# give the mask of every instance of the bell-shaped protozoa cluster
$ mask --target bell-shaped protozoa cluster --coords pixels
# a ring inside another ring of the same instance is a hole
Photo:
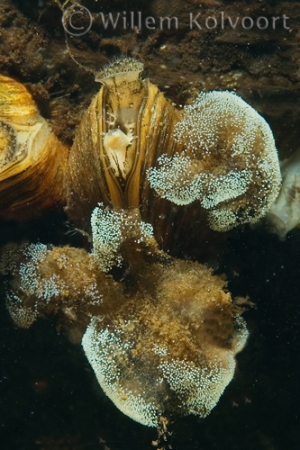
[[[175,125],[174,137],[183,144],[183,151],[172,156],[161,155],[156,166],[148,171],[148,179],[152,188],[156,190],[157,194],[179,205],[186,205],[198,199],[202,207],[208,210],[210,225],[214,230],[225,231],[239,224],[256,221],[266,213],[278,194],[281,180],[278,157],[272,133],[266,121],[249,105],[234,93],[213,91],[208,93],[201,93],[194,104],[185,107],[182,119]]]
[[[300,222],[300,150],[297,150],[292,156],[281,163],[282,181],[282,186],[278,197],[269,210],[265,218],[265,222],[271,231],[278,235],[280,239],[284,239],[287,233],[293,229],[299,226]]]
[[[56,247],[39,244],[8,245],[1,258],[1,272],[12,276],[7,289],[7,305],[12,318],[19,326],[28,327],[39,317],[52,313],[58,314],[62,323],[67,330],[77,327],[83,335],[82,344],[87,357],[103,390],[121,411],[136,421],[148,426],[158,426],[161,416],[174,417],[190,414],[194,414],[205,417],[217,403],[223,391],[232,378],[235,370],[235,355],[243,348],[248,334],[245,323],[241,316],[243,309],[234,302],[226,289],[226,282],[223,277],[213,275],[211,269],[196,262],[184,261],[173,258],[159,250],[150,225],[141,221],[138,210],[111,211],[101,206],[94,210],[91,222],[93,245],[92,253],[72,247]],[[124,270],[123,282],[116,281],[107,272],[111,268],[121,264]]]
[[[155,263],[150,266],[152,275],[142,273],[149,284],[153,283],[149,290],[141,288],[123,306],[113,317],[94,317],[87,329],[82,341],[83,347],[87,357],[103,390],[121,411],[136,421],[148,426],[157,426],[160,416],[174,417],[183,415],[194,414],[204,417],[208,415],[233,377],[235,369],[235,354],[243,348],[248,334],[244,320],[240,316],[241,311],[233,303],[230,294],[225,292],[225,281],[218,277],[212,275],[211,270],[197,263],[171,260],[166,264]]]
[[[84,330],[92,316],[102,312],[104,298],[109,298],[104,307],[113,307],[116,303],[120,304],[123,297],[121,286],[109,276],[99,270],[97,262],[94,257],[83,249],[68,247],[57,247],[41,244],[24,244],[20,246],[14,244],[5,246],[1,256],[0,268],[1,274],[12,276],[7,293],[7,307],[15,323],[22,328],[27,328],[39,317],[43,317],[52,313],[61,315],[61,319],[68,327],[72,322],[79,324]]]

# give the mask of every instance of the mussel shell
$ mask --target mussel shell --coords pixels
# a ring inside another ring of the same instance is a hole
[[[141,214],[144,221],[154,224],[158,216],[165,217],[165,206],[168,202],[158,197],[150,188],[146,175],[147,169],[153,166],[160,155],[164,153],[170,156],[181,151],[181,145],[173,139],[173,131],[175,123],[180,119],[180,114],[164,96],[155,85],[151,84],[147,79],[143,81],[139,79],[127,82],[124,78],[121,83],[116,85],[104,84],[85,113],[78,129],[70,155],[66,178],[67,204],[67,212],[78,227],[89,231],[89,219],[94,208],[101,202],[112,208],[140,208]],[[132,142],[124,150],[124,171],[115,169],[120,160],[113,160],[104,143],[109,132],[112,139],[114,133],[117,140],[122,132]]]
[[[68,148],[59,141],[51,130],[46,120],[42,118],[34,101],[25,86],[10,78],[0,75],[0,212],[0,218],[21,220],[34,218],[55,205],[64,205],[63,179],[67,161]]]

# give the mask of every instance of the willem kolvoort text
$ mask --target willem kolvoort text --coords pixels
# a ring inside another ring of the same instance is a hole
[[[241,27],[246,30],[254,28],[261,30],[282,28],[288,30],[290,29],[288,22],[291,19],[284,14],[280,16],[271,16],[267,17],[263,16],[256,17],[244,16],[231,17],[220,11],[219,14],[202,18],[200,13],[197,14],[189,13],[187,26],[192,30],[198,30],[207,29],[212,30],[220,27],[220,29]],[[127,12],[123,12],[103,14],[102,12],[97,15],[100,19],[104,29],[121,29],[125,30],[130,29],[146,29],[151,30],[178,29],[180,23],[179,18],[175,16],[171,17],[163,17],[143,16],[141,11],[134,12],[134,11]]]

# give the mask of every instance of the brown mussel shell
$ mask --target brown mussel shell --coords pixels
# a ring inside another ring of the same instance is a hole
[[[68,148],[59,141],[52,131],[45,119],[41,117],[36,105],[26,87],[9,77],[0,76],[0,218],[5,220],[12,219],[18,220],[29,219],[36,217],[55,206],[64,204],[63,179],[66,168]]]
[[[141,80],[138,73],[132,72],[111,74],[106,78],[100,80],[104,84],[86,112],[77,131],[71,152],[65,181],[67,196],[67,212],[77,226],[89,231],[91,213],[99,202],[114,209],[131,208],[140,208],[143,220],[152,223],[155,229],[156,219],[161,215],[166,228],[166,215],[165,206],[169,202],[158,197],[150,187],[146,175],[147,169],[155,165],[157,158],[163,153],[169,156],[181,151],[182,145],[175,141],[173,137],[174,126],[180,119],[180,113],[149,80]]]

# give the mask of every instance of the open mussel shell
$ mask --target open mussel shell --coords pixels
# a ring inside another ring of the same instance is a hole
[[[180,114],[164,96],[155,85],[139,77],[144,65],[128,57],[109,66],[96,80],[102,82],[102,87],[85,113],[76,134],[74,143],[70,155],[66,179],[68,213],[78,227],[89,230],[90,224],[90,217],[93,210],[100,202],[107,206],[115,208],[140,208],[142,219],[155,225],[156,218],[160,215],[165,217],[165,228],[169,219],[165,213],[166,200],[158,197],[150,187],[146,175],[147,169],[155,165],[158,157],[163,153],[171,156],[176,152],[181,151],[181,145],[173,139],[174,126],[180,119]]]

